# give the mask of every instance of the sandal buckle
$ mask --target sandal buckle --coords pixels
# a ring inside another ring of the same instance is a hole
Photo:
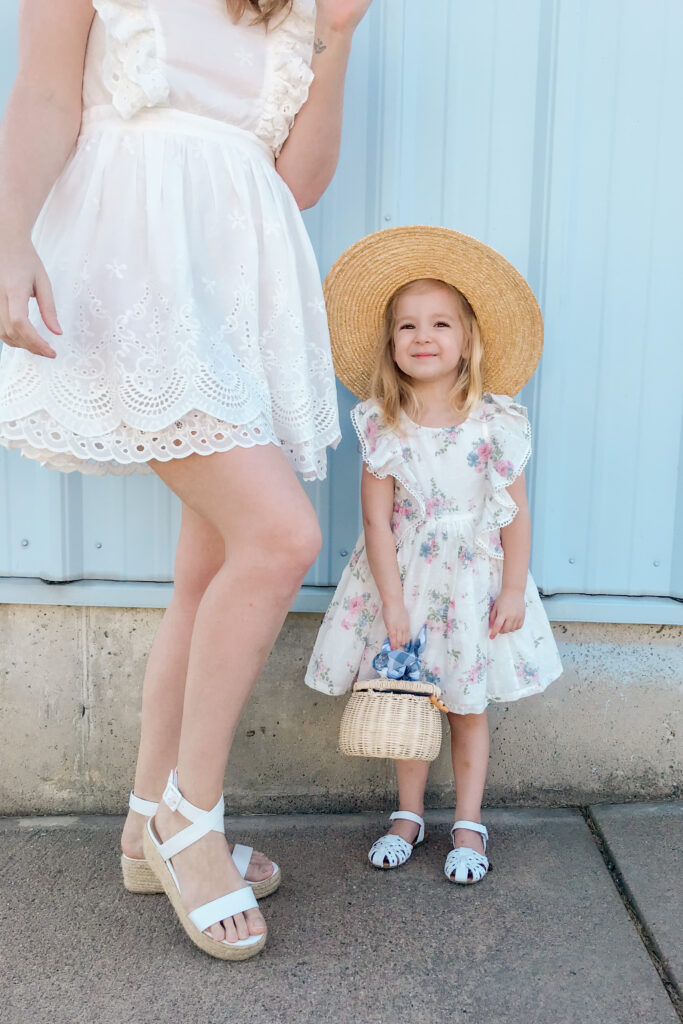
[[[169,780],[163,794],[163,800],[172,811],[177,811],[178,808],[182,800],[182,795],[176,785],[169,778]]]

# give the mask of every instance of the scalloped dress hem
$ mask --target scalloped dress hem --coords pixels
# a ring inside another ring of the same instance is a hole
[[[23,458],[39,462],[42,467],[65,473],[80,472],[85,475],[104,476],[150,475],[153,471],[150,461],[167,462],[196,454],[204,456],[230,451],[238,447],[246,449],[270,444],[282,449],[292,468],[306,481],[322,480],[326,478],[327,449],[337,447],[342,437],[335,425],[312,441],[293,443],[277,438],[261,416],[247,424],[228,424],[198,410],[192,410],[171,426],[157,431],[141,431],[129,427],[115,438],[119,445],[127,445],[117,458],[113,457],[110,438],[86,438],[65,430],[41,410],[36,414],[18,420],[0,423],[0,446],[18,451]],[[45,434],[52,435],[52,448],[47,445]],[[33,424],[32,436],[27,436],[27,428]],[[55,434],[59,433],[59,447]]]

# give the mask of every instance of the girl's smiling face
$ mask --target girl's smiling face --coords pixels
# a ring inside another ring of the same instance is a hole
[[[466,347],[465,333],[456,297],[447,288],[425,282],[409,289],[398,297],[395,312],[395,323],[393,335],[394,359],[399,368],[417,383],[430,383],[443,378],[451,378],[454,383],[458,375],[459,364]]]

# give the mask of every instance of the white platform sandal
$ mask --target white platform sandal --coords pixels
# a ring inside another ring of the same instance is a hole
[[[121,865],[124,887],[130,892],[140,894],[150,894],[162,892],[163,887],[149,867],[145,858],[133,858],[121,853]],[[157,803],[139,798],[131,791],[129,798],[129,805],[130,809],[149,818],[155,814],[158,807]]]
[[[226,940],[217,940],[205,933],[209,927],[235,915],[257,907],[257,901],[251,886],[247,885],[188,912],[183,905],[177,876],[170,862],[172,858],[214,830],[223,832],[224,802],[222,797],[210,811],[204,811],[185,800],[178,789],[176,772],[172,772],[162,798],[170,810],[177,811],[192,823],[162,844],[155,834],[152,817],[148,820],[143,837],[144,854],[149,866],[169,898],[186,933],[193,943],[209,955],[223,960],[242,961],[257,955],[265,946],[266,934],[256,935],[230,943]]]
[[[392,869],[403,865],[410,858],[414,849],[424,841],[424,819],[410,811],[397,811],[390,814],[390,821],[399,819],[411,821],[419,825],[419,831],[414,845],[397,835],[391,834],[384,835],[374,843],[368,854],[369,859],[373,866],[382,869]]]
[[[481,880],[488,873],[490,866],[489,861],[486,856],[468,847],[458,847],[450,851],[445,862],[444,872],[449,881],[460,884],[472,884]],[[488,839],[488,832],[485,826],[475,822],[464,820],[457,820],[450,830],[451,837],[456,829],[461,828],[472,830],[482,835],[484,851],[486,851]]]
[[[149,866],[145,858],[131,858],[122,853],[121,864],[124,886],[130,893],[141,894],[157,894],[164,891],[163,886]],[[281,871],[277,864],[272,861],[273,871],[266,879],[253,882],[246,880],[252,888],[257,899],[265,898],[277,890],[281,882]],[[232,851],[233,860],[240,874],[244,879],[254,848],[241,844],[235,844]],[[149,818],[154,816],[158,807],[157,803],[140,799],[131,791],[129,799],[129,806],[132,810]],[[224,832],[224,827],[216,827],[217,831]]]

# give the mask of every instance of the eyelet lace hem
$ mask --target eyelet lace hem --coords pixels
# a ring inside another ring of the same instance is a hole
[[[100,436],[85,437],[67,429],[43,409],[14,421],[0,422],[0,445],[19,451],[24,457],[40,461],[44,466],[64,472],[78,471],[90,475],[127,475],[153,472],[147,464],[151,459],[163,462],[196,454],[207,455],[239,447],[248,448],[260,445],[273,444],[281,448],[292,466],[306,480],[323,480],[326,475],[326,449],[339,443],[339,434],[334,428],[316,439],[294,442],[278,439],[263,413],[246,425],[229,424],[197,409],[190,411],[173,424],[156,431],[141,430],[121,423],[116,430]]]
[[[293,0],[292,8],[281,23],[272,32],[271,49],[269,55],[270,66],[261,116],[254,133],[272,146],[276,158],[279,154],[290,131],[296,115],[306,101],[311,83],[314,77],[310,64],[314,37],[315,17],[315,7],[311,0]]]
[[[158,31],[146,0],[93,0],[93,5],[105,25],[106,37],[106,55],[104,61],[103,72],[106,85],[111,93],[113,106],[123,118],[128,119],[145,107],[153,107],[169,99],[169,85],[158,53]]]

